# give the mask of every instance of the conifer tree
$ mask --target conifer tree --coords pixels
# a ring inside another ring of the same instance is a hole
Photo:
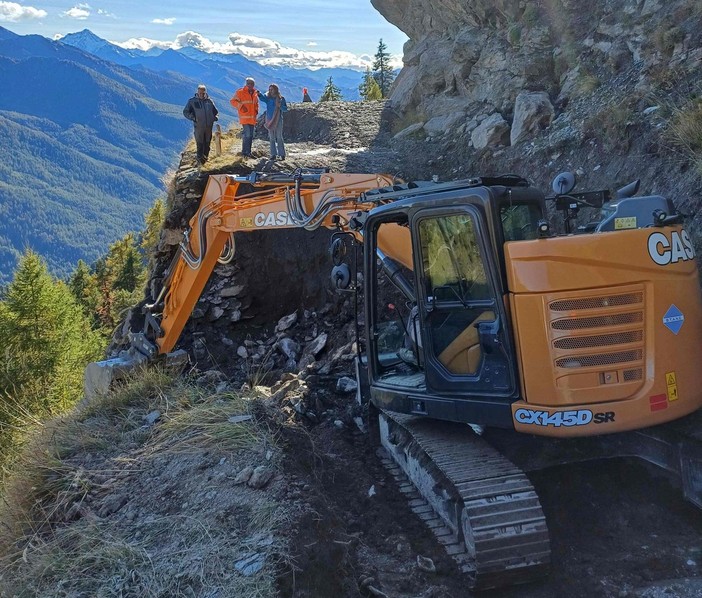
[[[374,57],[375,58],[372,69],[373,75],[381,90],[383,99],[389,96],[390,90],[395,77],[392,67],[390,65],[390,55],[387,51],[387,47],[381,38],[379,41],[378,49]]]
[[[341,91],[333,82],[333,78],[330,76],[326,83],[325,87],[319,101],[321,102],[326,101],[339,101],[343,99]]]
[[[83,260],[79,260],[77,265],[69,280],[68,285],[71,292],[78,303],[82,308],[85,315],[97,326],[99,323],[97,319],[97,314],[100,298],[97,280],[87,264]]]
[[[120,320],[124,311],[137,303],[141,298],[145,281],[146,273],[142,257],[138,250],[135,236],[129,232],[126,236],[115,242],[110,246],[106,260],[106,265],[108,273],[106,281],[107,285],[105,289],[110,296],[111,305],[109,311],[112,327]]]
[[[158,243],[160,234],[165,218],[165,204],[163,200],[159,198],[154,203],[152,207],[145,216],[145,228],[141,236],[140,248],[146,256],[155,249]]]
[[[363,80],[359,87],[359,91],[362,99],[368,101],[375,100],[379,100],[383,98],[382,92],[369,67],[367,67]]]
[[[0,368],[0,428],[11,423],[19,405],[25,413],[36,416],[61,412],[74,404],[82,395],[83,370],[88,362],[98,357],[102,346],[99,336],[91,330],[89,322],[66,284],[51,277],[43,260],[35,252],[27,251],[21,259],[5,298],[0,304],[0,346],[5,353]]]

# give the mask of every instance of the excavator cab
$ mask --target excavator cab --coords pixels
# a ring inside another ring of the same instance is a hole
[[[505,241],[532,239],[538,237],[538,223],[545,218],[543,196],[520,179],[485,181],[479,179],[432,189],[372,210],[364,226],[366,266],[365,287],[370,397],[377,406],[392,411],[446,420],[510,427],[512,420],[510,404],[518,398],[518,370],[509,323],[502,246]],[[395,259],[390,269],[395,272],[390,285],[387,274],[389,258],[374,259],[392,250],[382,251],[386,231],[399,229],[410,239],[411,256],[402,256],[402,265]]]

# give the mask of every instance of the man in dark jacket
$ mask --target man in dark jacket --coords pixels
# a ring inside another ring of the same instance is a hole
[[[218,120],[218,110],[207,94],[206,85],[199,85],[195,96],[189,99],[183,111],[184,116],[194,122],[194,133],[197,149],[197,159],[199,163],[203,164],[207,161],[209,154],[212,135],[212,130],[214,122]]]

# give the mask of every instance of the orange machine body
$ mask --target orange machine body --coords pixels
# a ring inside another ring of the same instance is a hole
[[[549,436],[583,436],[636,429],[673,420],[702,407],[702,368],[698,362],[702,349],[702,302],[694,250],[687,231],[679,226],[576,235],[505,244],[510,309],[514,326],[523,397],[511,406],[516,431]]]

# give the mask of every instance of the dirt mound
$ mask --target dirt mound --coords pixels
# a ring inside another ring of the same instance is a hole
[[[323,102],[315,104],[303,103],[292,105],[290,110],[285,114],[284,125],[284,137],[287,142],[296,143],[311,142],[316,144],[344,148],[367,147],[387,141],[388,130],[386,125],[388,121],[385,101],[374,101],[372,102]],[[261,128],[257,131],[264,134],[262,138],[267,139],[267,132]]]

